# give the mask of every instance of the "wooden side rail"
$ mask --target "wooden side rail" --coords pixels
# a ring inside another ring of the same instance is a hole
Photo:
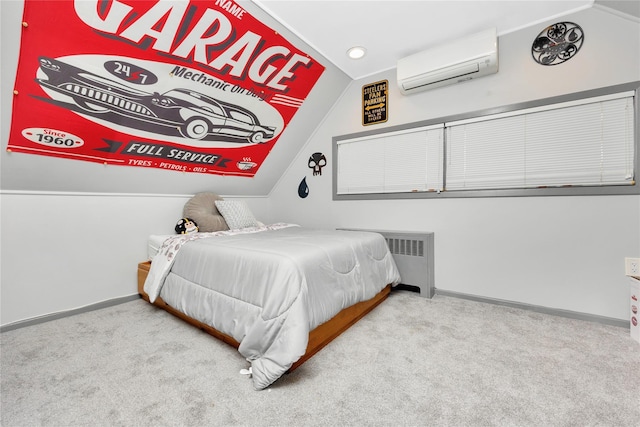
[[[292,372],[315,354],[372,310],[386,299],[390,293],[391,285],[388,285],[372,299],[358,303],[344,309],[331,319],[317,327],[309,333],[309,340],[305,354],[291,366],[288,372]],[[234,338],[217,330],[209,325],[203,323],[188,316],[172,307],[158,297],[153,304],[165,310],[173,315],[236,348],[240,345]],[[147,261],[138,264],[138,291],[142,298],[149,302],[149,297],[144,291],[143,286],[150,269],[151,263]]]

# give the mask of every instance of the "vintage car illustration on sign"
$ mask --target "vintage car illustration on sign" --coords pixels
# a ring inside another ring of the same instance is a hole
[[[128,126],[147,131],[182,137],[191,140],[223,140],[257,144],[266,142],[275,136],[276,127],[262,125],[256,115],[247,109],[234,104],[222,101],[190,89],[176,88],[167,91],[162,94],[145,92],[52,58],[40,57],[40,68],[48,77],[35,79],[42,87],[64,96],[68,103],[63,103],[58,99],[54,103],[82,114],[86,114],[115,123],[126,122]]]

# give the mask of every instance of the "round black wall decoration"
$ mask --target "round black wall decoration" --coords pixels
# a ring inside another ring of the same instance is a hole
[[[571,22],[559,22],[546,28],[537,36],[532,45],[532,56],[537,63],[548,66],[561,64],[575,56],[582,46],[584,41],[584,32],[580,26]]]

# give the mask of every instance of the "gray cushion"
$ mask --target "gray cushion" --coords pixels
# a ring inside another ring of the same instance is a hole
[[[225,220],[220,214],[215,205],[215,200],[224,200],[215,193],[207,192],[202,192],[195,195],[185,204],[183,211],[183,216],[194,220],[197,225],[200,232],[211,232],[223,230],[228,230],[229,228]]]
[[[252,227],[258,227],[259,224],[244,201],[231,201],[217,200],[215,203],[219,211],[224,218],[230,229],[238,229]]]

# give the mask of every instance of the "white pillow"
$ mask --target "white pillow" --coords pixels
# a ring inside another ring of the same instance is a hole
[[[238,229],[250,227],[256,227],[260,225],[253,215],[245,202],[240,201],[220,200],[216,200],[215,205],[230,229]]]

